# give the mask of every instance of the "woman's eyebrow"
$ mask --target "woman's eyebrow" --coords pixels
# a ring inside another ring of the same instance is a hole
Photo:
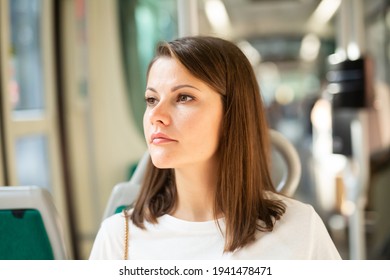
[[[188,88],[192,88],[199,91],[201,90],[196,87],[188,84],[184,84],[182,85],[178,85],[171,88],[172,93],[173,92],[180,89],[188,87]],[[151,87],[147,87],[146,90],[148,90],[152,91],[156,93],[158,92],[155,88]]]
[[[199,91],[201,90],[196,87],[188,84],[184,84],[182,85],[178,85],[174,87],[172,87],[171,91],[175,91],[180,89],[183,88],[187,87],[192,88]]]
[[[154,92],[157,93],[157,90],[152,87],[147,87],[146,90],[149,90]]]

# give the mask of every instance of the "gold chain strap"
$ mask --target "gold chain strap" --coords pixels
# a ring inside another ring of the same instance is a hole
[[[128,242],[129,235],[128,230],[129,232],[128,218],[125,208],[123,211],[125,219],[125,228],[124,245],[124,260],[127,260],[128,258]]]

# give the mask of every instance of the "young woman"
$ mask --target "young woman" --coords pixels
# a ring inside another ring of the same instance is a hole
[[[340,259],[339,255],[322,221],[312,207],[276,193],[271,181],[269,169],[269,134],[259,89],[252,67],[245,56],[235,44],[222,39],[211,37],[189,37],[158,45],[157,54],[148,68],[145,98],[144,131],[151,159],[141,191],[133,209],[121,214],[114,215],[103,222],[91,253],[90,259],[194,259]]]

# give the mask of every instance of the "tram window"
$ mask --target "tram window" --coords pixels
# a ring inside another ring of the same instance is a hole
[[[50,167],[48,153],[48,146],[47,136],[40,134],[39,134],[22,137],[16,139],[15,151],[16,159],[16,169],[18,175],[19,181],[21,185],[35,185],[47,188],[50,190],[51,183],[50,182]]]
[[[127,87],[127,96],[132,108],[135,120],[138,127],[142,132],[142,122],[144,111],[144,104],[143,92],[146,85],[146,78],[144,74],[147,70],[148,64],[154,53],[157,42],[164,40],[171,40],[177,36],[177,0],[171,0],[160,1],[144,0],[134,1],[128,0],[122,0],[118,2],[120,22],[120,29],[124,69]]]
[[[10,99],[14,117],[22,116],[25,117],[27,112],[29,118],[41,113],[44,108],[44,96],[43,73],[41,46],[41,0],[35,0],[27,1],[21,0],[9,1],[10,11],[11,50],[9,64],[11,77],[9,88]]]
[[[0,160],[0,166],[4,171],[4,175],[0,174],[0,181],[5,185],[13,186],[24,185],[36,185],[47,188],[51,191],[57,209],[64,221],[68,219],[68,206],[62,169],[63,160],[59,144],[60,136],[58,128],[58,108],[56,87],[57,85],[54,37],[55,33],[53,1],[49,0],[0,0],[1,22],[0,58],[1,64],[0,78],[3,82],[0,90],[2,102],[2,143],[3,151]],[[66,223],[65,230],[69,228]]]

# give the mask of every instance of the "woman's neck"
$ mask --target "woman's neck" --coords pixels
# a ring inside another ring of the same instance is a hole
[[[206,221],[214,219],[214,202],[215,190],[217,181],[216,170],[210,167],[196,168],[192,167],[192,168],[175,169],[175,176],[178,198],[178,200],[175,208],[171,214],[177,218],[190,221]]]

